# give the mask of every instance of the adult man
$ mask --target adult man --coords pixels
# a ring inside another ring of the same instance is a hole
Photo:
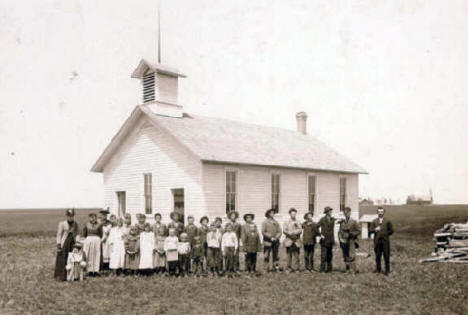
[[[318,229],[318,223],[313,220],[313,214],[312,210],[311,212],[307,212],[304,216],[304,221],[302,225],[303,231],[303,239],[304,253],[305,269],[310,272],[314,272],[314,252],[316,241],[317,236],[321,236]]]
[[[384,217],[385,211],[383,207],[379,207],[377,211],[379,217],[372,221],[370,225],[370,232],[374,234],[374,249],[376,257],[376,268],[375,273],[381,273],[381,258],[383,253],[385,264],[385,270],[384,274],[387,275],[390,273],[390,242],[389,237],[393,234],[393,230],[392,223]]]
[[[302,230],[301,225],[296,219],[297,210],[292,207],[289,211],[290,218],[284,223],[283,233],[284,233],[286,237],[284,243],[286,250],[288,259],[287,260],[287,271],[294,271],[299,272],[300,266],[299,257],[301,245],[301,238]],[[293,259],[294,263],[295,267],[293,267]]]
[[[262,230],[264,250],[264,270],[268,272],[269,271],[280,271],[278,260],[279,262],[278,253],[280,243],[280,239],[282,232],[280,225],[274,218],[275,209],[268,209],[265,214],[266,219],[262,222]],[[270,269],[270,257],[271,256],[272,265]]]
[[[227,225],[227,224],[231,224],[232,228],[232,231],[236,234],[238,243],[240,242],[242,226],[241,225],[237,220],[240,214],[236,211],[232,210],[227,215],[229,221],[225,226],[225,230]],[[236,247],[234,258],[234,270],[235,272],[239,272],[240,270],[239,255],[239,246]]]
[[[340,243],[341,248],[343,253],[343,257],[346,267],[347,271],[353,274],[357,272],[356,268],[355,259],[355,255],[356,243],[357,239],[361,232],[357,221],[351,218],[351,208],[345,206],[344,211],[345,219],[340,221],[340,225],[338,235]]]
[[[320,272],[332,272],[332,265],[333,253],[332,251],[334,243],[334,228],[336,219],[331,216],[332,208],[327,206],[324,210],[325,216],[320,219],[318,225],[320,231],[321,241],[320,239],[321,251],[321,259]]]

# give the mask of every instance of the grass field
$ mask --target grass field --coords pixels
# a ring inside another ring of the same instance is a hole
[[[334,267],[336,271],[331,274],[284,274],[270,274],[255,278],[242,277],[233,279],[185,278],[181,279],[120,277],[93,278],[81,283],[60,283],[53,280],[53,272],[55,257],[55,243],[54,236],[57,223],[63,215],[63,211],[0,211],[0,314],[182,314],[316,314],[468,314],[468,266],[447,264],[417,264],[418,259],[427,256],[432,250],[431,236],[435,229],[448,222],[466,222],[468,218],[468,206],[451,206],[419,207],[393,206],[388,209],[387,215],[393,221],[396,232],[392,239],[392,273],[388,277],[373,274],[374,258],[358,257],[358,267],[361,273],[354,276],[343,273],[344,267],[341,254],[335,247]],[[361,250],[370,251],[372,244],[368,241],[361,241]],[[83,222],[88,211],[78,210],[78,221]],[[375,208],[362,208],[362,213],[375,212]],[[316,249],[316,264],[319,259],[319,250]],[[261,253],[258,265],[262,270]],[[286,260],[282,249],[282,264]]]

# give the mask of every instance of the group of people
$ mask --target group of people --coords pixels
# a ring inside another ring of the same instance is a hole
[[[300,250],[304,250],[304,263],[305,271],[314,272],[314,253],[316,244],[320,244],[321,252],[320,272],[332,272],[333,247],[335,243],[334,224],[339,223],[338,237],[347,271],[356,274],[355,250],[358,246],[357,240],[361,232],[358,222],[351,218],[351,208],[344,208],[344,219],[332,218],[332,208],[326,207],[322,218],[317,222],[313,221],[314,212],[305,213],[303,223],[297,219],[297,210],[293,208],[288,211],[289,216],[282,228],[274,216],[275,209],[267,210],[260,232],[254,222],[256,216],[250,212],[243,216],[244,224],[239,223],[239,213],[235,211],[228,212],[228,222],[223,226],[222,218],[216,217],[210,225],[209,217],[203,216],[200,220],[200,226],[195,225],[195,217],[187,216],[187,225],[182,224],[178,212],[172,212],[170,216],[171,222],[167,225],[162,223],[162,216],[158,212],[154,216],[154,224],[146,223],[146,215],[137,214],[137,224],[132,224],[131,216],[127,213],[123,219],[104,211],[89,214],[89,220],[81,231],[74,218],[75,210],[69,208],[66,212],[67,219],[59,223],[57,237],[57,253],[55,275],[56,280],[69,281],[83,280],[87,276],[98,276],[103,270],[110,270],[115,274],[133,274],[150,275],[154,273],[172,276],[204,275],[232,277],[240,273],[240,252],[245,253],[245,271],[250,275],[257,275],[257,254],[263,249],[264,270],[268,272],[283,271],[279,263],[280,240],[283,235],[287,258],[286,272],[300,272]],[[371,223],[370,232],[374,234],[374,248],[376,256],[376,272],[381,272],[381,258],[383,253],[385,264],[384,275],[390,272],[390,254],[389,237],[393,232],[392,223],[384,218],[384,208],[378,208],[378,218]]]

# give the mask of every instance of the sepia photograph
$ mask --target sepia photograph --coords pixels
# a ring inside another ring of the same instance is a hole
[[[0,0],[0,314],[373,314],[403,314],[468,315],[468,1],[278,0],[137,0],[131,1],[51,0]]]

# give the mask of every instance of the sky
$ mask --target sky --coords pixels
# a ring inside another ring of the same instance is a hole
[[[432,189],[436,203],[468,203],[468,85],[468,3],[464,1],[382,1],[238,0],[226,1],[204,0],[161,0],[162,63],[179,69],[188,76],[179,85],[179,100],[186,112],[290,129],[296,129],[295,112],[308,112],[308,132],[366,169],[370,174],[360,176],[360,197],[384,197],[405,201],[407,194],[427,194]],[[135,106],[141,102],[141,82],[129,77],[141,58],[157,60],[157,1],[122,1],[56,0],[28,1],[0,0],[0,208],[90,207],[103,206],[102,174],[90,173],[90,168]]]

